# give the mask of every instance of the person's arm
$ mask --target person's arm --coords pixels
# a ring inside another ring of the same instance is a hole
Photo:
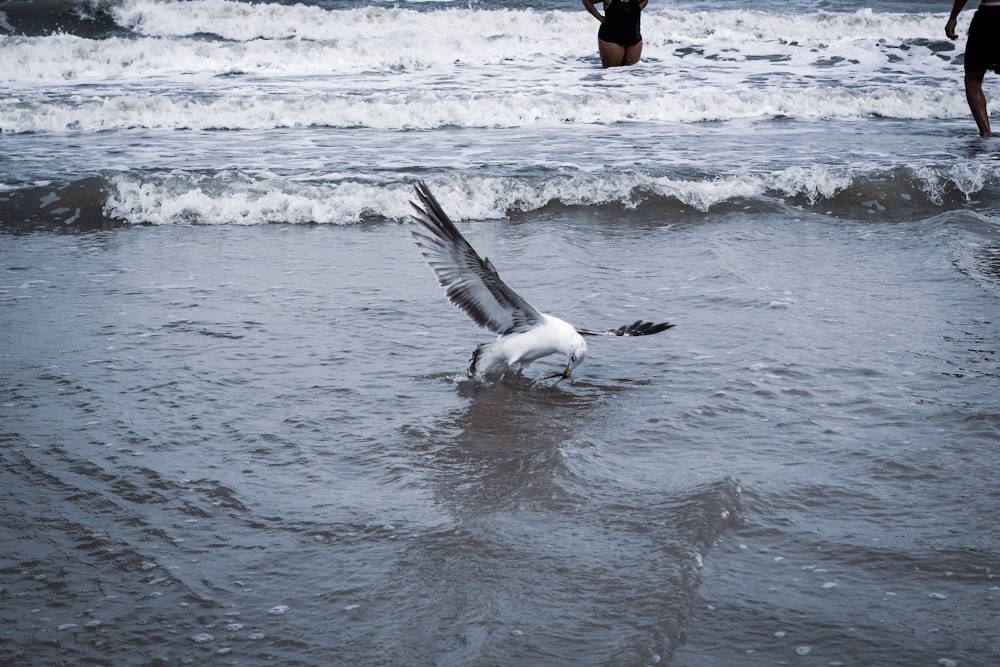
[[[949,18],[945,27],[945,31],[948,38],[954,40],[958,38],[958,36],[955,30],[957,23],[957,17],[964,7],[967,0],[954,0],[954,4]]]
[[[592,0],[581,0],[584,6],[590,14],[596,18],[599,22],[604,23],[605,18],[596,8]]]
[[[640,0],[640,1],[639,5],[641,10],[645,9],[646,5],[648,4],[648,0]]]

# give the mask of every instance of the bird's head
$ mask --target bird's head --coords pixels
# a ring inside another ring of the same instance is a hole
[[[588,351],[586,342],[581,336],[577,335],[577,339],[573,341],[568,350],[568,356],[567,365],[562,374],[562,378],[569,378],[576,367],[585,360]]]

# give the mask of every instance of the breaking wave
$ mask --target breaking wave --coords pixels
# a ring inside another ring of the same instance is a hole
[[[1000,181],[1000,166],[969,162],[942,168],[904,168],[792,167],[772,173],[733,173],[692,177],[675,174],[653,175],[638,171],[611,182],[597,174],[569,173],[533,177],[467,176],[428,177],[444,207],[458,220],[495,219],[552,207],[599,206],[662,209],[665,221],[684,212],[703,213],[727,207],[796,206],[838,217],[885,219],[910,219],[964,206],[971,198],[989,197]],[[33,226],[98,228],[112,224],[207,224],[211,225],[298,224],[354,224],[366,220],[407,220],[414,177],[398,175],[381,181],[370,178],[290,179],[231,170],[212,173],[119,174],[81,180],[68,184],[36,184],[0,193],[5,211],[3,223]]]

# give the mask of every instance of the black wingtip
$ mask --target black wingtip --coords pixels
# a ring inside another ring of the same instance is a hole
[[[626,336],[640,336],[657,334],[675,326],[668,322],[658,323],[639,320],[630,325],[625,325],[614,331],[615,335]]]
[[[422,201],[429,197],[433,197],[432,196],[429,189],[426,184],[423,180],[418,180],[414,187],[415,191],[417,195]]]
[[[416,214],[411,216],[415,222],[427,226],[429,222],[432,229],[445,230],[450,237],[460,236],[453,223],[445,212],[436,198],[423,180],[418,180],[415,189],[418,201],[411,200],[410,203]]]
[[[411,201],[410,203],[416,208],[443,214],[443,210],[431,190],[423,180],[418,180],[414,188],[420,204]]]
[[[414,188],[418,201],[410,200],[410,204],[418,213],[426,215],[432,210],[431,201],[435,199],[423,180],[418,180]]]
[[[666,322],[656,323],[649,321],[639,320],[631,324],[622,326],[616,329],[604,330],[597,330],[578,328],[576,331],[582,335],[599,336],[641,336],[657,334],[673,327],[674,325]]]

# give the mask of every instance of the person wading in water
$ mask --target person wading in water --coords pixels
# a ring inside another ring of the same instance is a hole
[[[640,30],[640,13],[649,0],[596,0],[604,3],[604,15],[600,13],[595,6],[594,0],[582,0],[584,6],[601,24],[598,34],[598,46],[603,68],[618,66],[633,65],[640,60],[643,45]]]
[[[969,28],[964,61],[964,80],[967,100],[981,137],[992,137],[986,101],[982,86],[986,72],[991,69],[1000,74],[1000,1],[992,0],[984,0],[976,11]],[[955,0],[950,16],[945,27],[946,36],[953,40],[957,39],[956,26],[958,15],[966,4],[966,0]]]

